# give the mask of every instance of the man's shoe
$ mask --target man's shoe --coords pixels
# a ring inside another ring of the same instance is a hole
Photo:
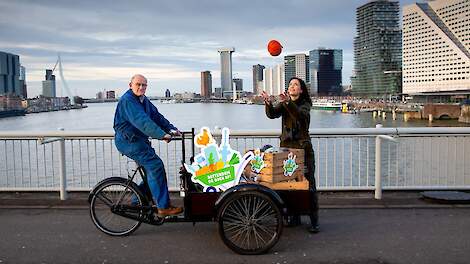
[[[312,233],[316,233],[320,232],[320,229],[318,224],[316,225],[312,225],[308,228],[308,232]]]
[[[177,215],[182,213],[183,212],[183,208],[181,207],[175,207],[171,206],[167,208],[160,208],[157,210],[157,214],[158,216],[164,218],[162,217]]]

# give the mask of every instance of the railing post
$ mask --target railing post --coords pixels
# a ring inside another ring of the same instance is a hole
[[[67,199],[67,195],[66,184],[67,186],[66,177],[66,169],[65,148],[65,140],[66,139],[62,138],[59,141],[60,148],[59,149],[59,156],[60,176],[60,198],[61,200],[65,200]],[[65,130],[63,128],[59,128],[60,132],[61,131]]]
[[[381,199],[382,197],[381,173],[381,139],[380,135],[376,135],[375,154],[375,199]],[[377,123],[376,128],[382,128],[382,124],[378,124]]]

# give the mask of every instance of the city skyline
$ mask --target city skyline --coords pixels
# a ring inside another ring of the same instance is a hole
[[[282,62],[283,56],[305,52],[320,47],[344,50],[343,84],[349,84],[353,66],[353,40],[355,32],[355,9],[368,1],[331,1],[327,2],[299,1],[292,3],[274,2],[267,5],[262,2],[221,3],[209,1],[192,2],[187,1],[167,3],[163,2],[150,2],[135,6],[124,1],[111,4],[103,2],[98,3],[85,1],[79,3],[65,2],[60,3],[44,1],[39,4],[23,1],[8,2],[1,0],[0,50],[20,55],[21,65],[26,66],[28,90],[30,97],[40,94],[45,69],[53,67],[60,51],[65,77],[72,91],[83,97],[93,97],[100,89],[115,90],[119,95],[128,88],[127,84],[131,75],[140,71],[149,78],[149,95],[163,95],[166,89],[176,92],[198,92],[200,85],[200,71],[210,70],[214,75],[213,84],[220,83],[219,55],[216,49],[226,46],[234,46],[237,50],[233,57],[233,76],[245,80],[244,87],[252,87],[252,65],[259,64],[271,67]],[[269,39],[278,39],[285,48],[280,57],[271,57],[265,49]],[[416,1],[400,1],[400,7]],[[207,10],[211,10],[211,16],[206,16]],[[262,10],[263,17],[258,16]],[[296,12],[285,12],[290,9]]]

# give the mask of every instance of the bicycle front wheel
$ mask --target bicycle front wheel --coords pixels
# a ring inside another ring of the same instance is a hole
[[[125,179],[116,177],[108,179],[97,185],[93,191],[93,194],[90,201],[90,215],[93,222],[96,227],[103,232],[109,235],[116,236],[123,236],[128,235],[135,231],[140,225],[142,221],[136,219],[141,219],[144,213],[141,206],[144,206],[144,199],[142,194],[135,183],[131,182],[130,183]]]
[[[263,193],[256,191],[241,191],[232,193],[223,204],[219,211],[219,233],[224,243],[231,249],[237,253],[253,255],[265,253],[277,243],[282,232],[282,216],[279,208],[270,197]]]

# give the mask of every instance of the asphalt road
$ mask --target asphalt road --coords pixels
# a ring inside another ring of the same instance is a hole
[[[126,237],[111,237],[102,233],[93,226],[86,209],[0,209],[0,263],[470,263],[470,208],[441,208],[439,209],[321,209],[321,233],[313,235],[306,232],[306,218],[303,226],[285,228],[279,243],[267,254],[259,256],[242,256],[234,253],[225,247],[218,235],[216,223],[212,222],[198,223],[194,226],[190,223],[168,223],[158,227],[143,224],[133,235]]]

